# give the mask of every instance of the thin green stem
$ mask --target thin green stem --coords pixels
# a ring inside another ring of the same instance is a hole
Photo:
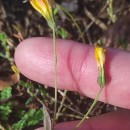
[[[56,47],[56,35],[55,26],[53,29],[53,41],[54,55],[54,80],[55,94],[55,98],[54,107],[54,111],[53,124],[54,125],[56,121],[56,117],[57,107],[57,60]]]
[[[58,111],[56,115],[56,121],[58,119],[60,115],[60,111],[61,111],[66,98],[67,90],[65,90],[64,93],[63,97],[61,101],[61,105],[59,106]]]
[[[73,16],[70,14],[72,13],[70,13],[63,7],[59,5],[58,5],[60,8],[61,9],[68,15],[75,25],[80,35],[79,39],[80,38],[81,38],[83,43],[85,43],[85,40],[83,34],[84,36],[84,34],[77,23]]]
[[[91,106],[85,115],[79,123],[77,124],[75,129],[79,127],[84,121],[86,118],[90,113],[96,104],[100,95],[101,91],[102,91],[103,87],[100,87],[100,89],[96,97],[95,98],[95,99],[92,104]]]
[[[111,23],[115,23],[116,19],[116,16],[113,11],[113,0],[107,0],[108,7],[107,10],[109,16],[111,21],[113,22]]]

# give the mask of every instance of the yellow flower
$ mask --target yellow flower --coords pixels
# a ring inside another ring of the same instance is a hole
[[[49,0],[30,0],[31,5],[35,8],[33,9],[35,9],[45,18],[48,23],[48,25],[52,28],[54,28],[54,20],[51,6],[49,2]]]
[[[103,68],[105,61],[105,55],[106,49],[99,46],[96,46],[95,49],[95,58],[97,62],[98,67],[102,67]]]
[[[95,52],[94,50],[95,54],[95,58],[97,62],[98,70],[98,76],[97,81],[100,86],[100,87],[104,87],[104,86],[106,83],[106,81],[104,69],[105,59],[105,55],[106,49],[99,46],[95,46]]]

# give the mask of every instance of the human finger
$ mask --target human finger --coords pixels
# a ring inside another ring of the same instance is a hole
[[[130,122],[129,124],[130,118],[130,110],[120,110],[118,111],[105,114],[95,117],[88,119],[77,129],[75,130],[130,130]],[[72,122],[68,122],[60,123],[56,125],[54,130],[74,130],[74,129],[76,125],[79,121],[70,121]],[[37,128],[39,129],[35,129],[38,130],[43,130],[43,128]]]
[[[88,45],[84,45],[73,41],[65,40],[61,40],[57,39],[57,73],[58,89],[65,89],[79,92],[83,94],[92,98],[96,98],[95,97],[99,89],[97,82],[97,76],[98,74],[96,62],[94,56],[94,48]],[[54,64],[53,59],[53,48],[52,39],[46,38],[33,38],[23,41],[17,48],[15,54],[15,61],[19,69],[24,75],[33,80],[46,85],[50,86],[54,86],[53,65]],[[124,51],[112,49],[107,49],[106,56],[106,63],[105,67],[106,73],[107,84],[101,94],[99,100],[105,102],[118,106],[126,108],[130,108],[129,97],[130,99],[130,79],[129,81],[130,73],[129,74],[130,66],[130,54]]]

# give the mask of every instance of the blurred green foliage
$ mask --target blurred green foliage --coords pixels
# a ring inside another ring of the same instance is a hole
[[[37,110],[35,109],[31,109],[27,112],[23,111],[20,115],[21,115],[21,119],[17,122],[13,124],[12,129],[15,130],[22,130],[23,128],[35,125],[41,121],[43,120],[43,116],[42,109]]]
[[[5,102],[7,103],[2,103],[4,104],[0,105],[0,116],[2,121],[8,121],[9,116],[12,111],[12,102]],[[11,87],[7,87],[7,88],[2,90],[0,93],[0,101],[5,100],[11,97],[12,95],[12,88]]]

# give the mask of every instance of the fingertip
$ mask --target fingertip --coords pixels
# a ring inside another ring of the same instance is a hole
[[[15,62],[18,68],[22,74],[31,79],[38,82],[42,83],[42,81],[40,81],[44,78],[41,76],[40,75],[43,68],[43,71],[47,69],[46,68],[47,66],[49,71],[49,67],[52,67],[51,63],[47,62],[47,58],[49,62],[51,57],[51,59],[53,58],[51,45],[52,40],[48,38],[38,37],[36,38],[30,38],[23,41],[19,44],[15,51]],[[47,53],[46,51],[47,49]]]

